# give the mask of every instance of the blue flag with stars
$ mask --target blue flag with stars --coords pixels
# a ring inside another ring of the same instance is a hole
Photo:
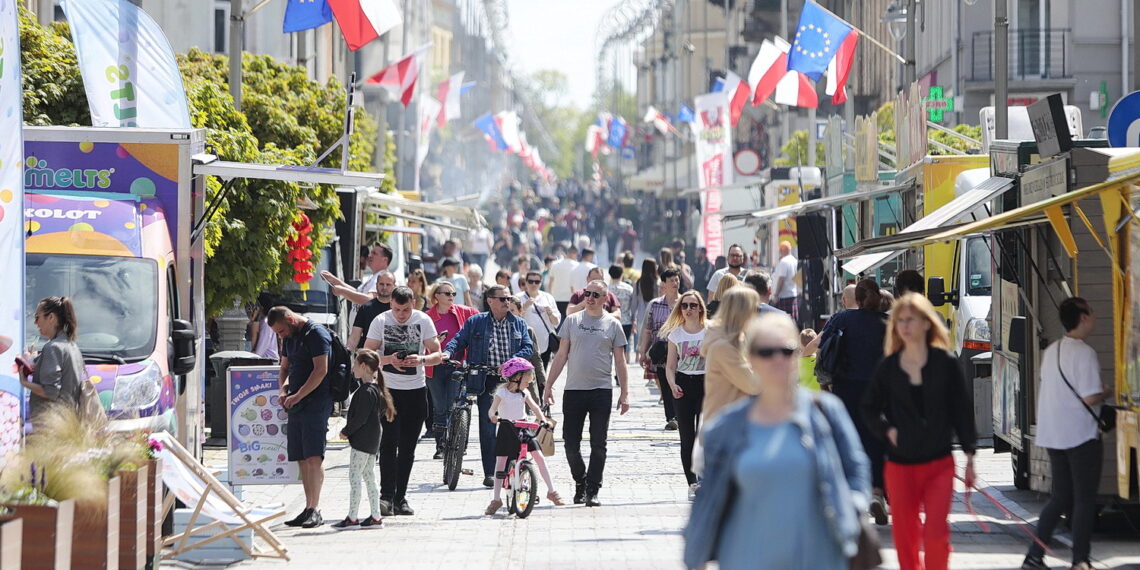
[[[331,9],[326,0],[288,0],[283,23],[283,33],[293,33],[321,26],[333,20]]]
[[[849,34],[855,32],[854,27],[813,2],[809,1],[804,4],[788,58],[788,70],[800,71],[814,81],[818,81],[826,71],[827,66]]]

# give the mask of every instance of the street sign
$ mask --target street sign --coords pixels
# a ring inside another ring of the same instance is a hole
[[[1107,133],[1110,146],[1115,147],[1140,147],[1140,91],[1135,91],[1118,100],[1109,113],[1107,125]]]

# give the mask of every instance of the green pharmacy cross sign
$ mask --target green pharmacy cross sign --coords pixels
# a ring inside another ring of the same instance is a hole
[[[948,112],[954,112],[954,97],[945,97],[943,87],[939,86],[931,86],[928,93],[928,97],[924,99],[926,103],[929,121],[939,123],[944,120],[944,114]]]

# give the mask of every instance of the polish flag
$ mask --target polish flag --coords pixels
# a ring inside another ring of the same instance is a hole
[[[460,71],[452,76],[446,81],[440,83],[437,88],[437,100],[443,105],[438,116],[438,124],[439,128],[443,128],[447,121],[461,117],[461,96],[464,72]]]
[[[404,22],[394,0],[326,0],[351,51],[355,51],[364,45],[378,38],[391,29]]]
[[[651,105],[647,108],[647,112],[643,119],[644,122],[653,124],[656,129],[663,135],[670,133],[670,132],[677,133],[677,131],[669,122],[667,116]]]
[[[367,79],[367,83],[380,85],[386,88],[394,97],[398,97],[405,108],[410,104],[420,71],[422,57],[430,45],[430,44],[420,48],[393,64],[386,67]]]
[[[836,105],[841,104],[847,100],[846,84],[854,59],[855,50],[859,34],[849,33],[835,54],[829,62],[826,72],[827,82],[825,90],[826,94],[832,96],[832,103]]]
[[[788,71],[777,85],[775,93],[775,102],[780,104],[808,108],[818,108],[818,99],[814,85],[806,75],[797,71]]]
[[[743,81],[738,75],[731,71],[727,71],[725,79],[724,90],[729,98],[731,123],[733,127],[737,126],[745,106],[749,101],[751,90],[749,84]]]
[[[753,92],[752,105],[759,105],[768,99],[776,90],[778,83],[787,73],[787,62],[790,45],[782,38],[776,36],[774,40],[764,39],[761,48],[749,71],[748,80]]]

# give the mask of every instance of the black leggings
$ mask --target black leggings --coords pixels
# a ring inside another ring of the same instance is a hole
[[[379,451],[380,483],[380,498],[397,504],[405,498],[414,459],[415,450],[423,424],[428,414],[425,387],[408,390],[390,389],[396,414],[394,420],[389,423],[382,414],[381,419],[382,433]]]
[[[665,374],[665,367],[662,365],[655,367],[656,380],[663,400],[664,412],[665,418],[667,422],[676,419],[677,415],[675,410],[674,399]]]
[[[1103,446],[1100,439],[1093,439],[1073,448],[1062,450],[1047,449],[1051,464],[1052,486],[1052,497],[1040,514],[1037,529],[1038,538],[1045,543],[1049,542],[1062,513],[1071,512],[1070,526],[1072,530],[1072,565],[1089,561],[1091,535],[1095,520],[1097,491],[1101,475]],[[1030,555],[1042,557],[1045,551],[1034,541],[1029,550]]]
[[[676,376],[676,382],[683,392],[683,397],[674,400],[674,405],[680,438],[682,467],[688,484],[693,484],[697,482],[697,478],[692,469],[692,456],[694,445],[699,427],[700,417],[704,395],[704,375],[690,375],[678,372]]]

